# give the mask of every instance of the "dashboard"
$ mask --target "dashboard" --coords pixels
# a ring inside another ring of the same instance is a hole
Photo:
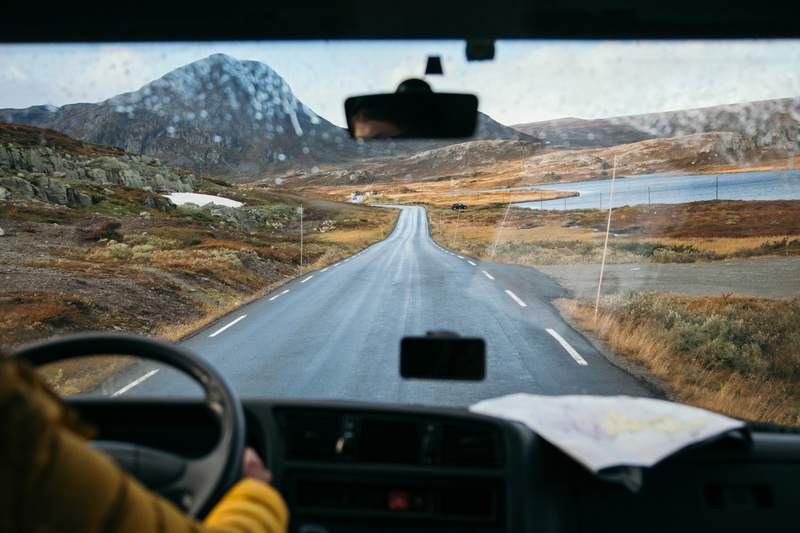
[[[711,443],[687,449],[643,472],[643,488],[635,494],[623,486],[597,479],[563,453],[520,424],[459,409],[317,401],[243,400],[248,441],[263,457],[291,510],[290,531],[300,533],[437,531],[487,533],[522,531],[596,532],[605,531],[687,531],[764,529],[783,529],[794,524],[798,494],[796,479],[800,478],[800,435],[788,429],[752,424],[747,431],[729,434]],[[204,404],[187,401],[103,401],[82,399],[71,402],[99,431],[98,438],[131,442],[199,458],[215,445],[219,429]]]

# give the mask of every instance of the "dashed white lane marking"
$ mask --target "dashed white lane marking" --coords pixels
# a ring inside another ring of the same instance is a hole
[[[314,277],[313,275],[312,275],[300,281],[302,282],[299,283],[304,283],[308,281]]]
[[[236,319],[225,326],[221,328],[209,336],[210,337],[214,337],[226,330],[246,317],[248,315],[242,315]]]
[[[287,290],[285,290],[281,293],[269,299],[269,301],[272,301],[284,294],[288,293],[289,292],[288,288]]]
[[[155,374],[160,370],[156,369],[149,372],[140,378],[132,382],[111,395],[111,397],[116,397],[126,392],[135,386],[141,383]]]
[[[476,263],[473,262],[468,260],[468,263],[472,265],[472,266],[476,266]]]
[[[588,364],[577,352],[572,346],[557,333],[553,329],[547,328],[546,331],[558,341],[561,345],[572,357],[578,364],[582,365],[587,366]]]
[[[320,273],[327,271],[330,267],[326,267],[326,268],[320,271]]]
[[[463,259],[464,259],[464,257],[459,255],[457,255],[458,258]]]
[[[509,290],[504,291],[521,306],[523,307],[527,307],[527,305],[517,296],[512,292]]]
[[[490,275],[487,271],[482,271],[482,272],[488,279],[492,280],[496,279],[494,277]]]

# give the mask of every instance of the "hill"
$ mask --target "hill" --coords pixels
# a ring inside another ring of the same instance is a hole
[[[512,125],[515,129],[540,139],[548,145],[578,148],[603,148],[661,138],[668,138],[716,132],[727,132],[753,135],[757,133],[775,130],[776,126],[796,124],[800,111],[797,98],[782,99],[752,102],[677,111],[588,120],[573,118],[567,118],[531,123]]]

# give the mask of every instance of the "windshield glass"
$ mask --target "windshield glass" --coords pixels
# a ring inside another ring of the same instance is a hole
[[[800,321],[800,41],[502,41],[491,61],[468,61],[460,41],[168,43],[2,45],[0,49],[0,336],[6,349],[62,333],[97,330],[138,332],[181,342],[218,367],[243,398],[306,398],[459,406],[510,393],[624,395],[668,398],[743,418],[793,424],[799,423]],[[474,137],[460,140],[351,140],[345,128],[344,100],[357,94],[390,93],[410,77],[424,79],[435,91],[476,94],[481,112]],[[486,340],[486,378],[479,382],[402,379],[398,371],[401,338],[444,331]],[[198,388],[136,360],[110,364],[55,366],[46,374],[63,394],[196,396]],[[429,56],[440,57],[443,75],[424,74]]]

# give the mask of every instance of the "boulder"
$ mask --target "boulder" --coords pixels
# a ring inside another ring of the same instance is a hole
[[[0,186],[14,194],[18,194],[27,198],[33,198],[35,194],[34,187],[25,179],[18,177],[8,177],[6,178],[0,178]]]
[[[75,189],[71,188],[67,188],[67,197],[70,204],[75,204],[84,207],[90,207],[93,203],[92,197],[88,194],[80,192]]]

